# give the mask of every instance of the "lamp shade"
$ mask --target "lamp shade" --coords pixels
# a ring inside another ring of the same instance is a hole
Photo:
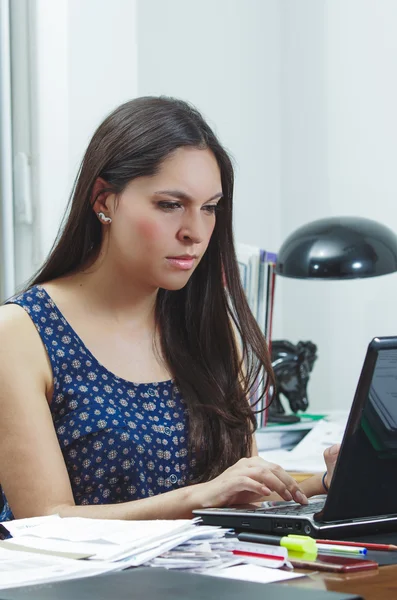
[[[282,245],[278,253],[276,271],[278,275],[294,278],[332,279],[337,280],[370,277],[387,274],[397,271],[397,236],[393,231],[384,225],[375,221],[359,217],[331,217],[311,222],[299,228],[288,237]]]

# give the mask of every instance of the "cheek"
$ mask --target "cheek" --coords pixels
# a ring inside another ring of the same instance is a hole
[[[165,232],[165,228],[157,222],[151,220],[145,219],[141,219],[136,224],[136,231],[139,237],[143,240],[149,243],[154,243],[160,241]]]

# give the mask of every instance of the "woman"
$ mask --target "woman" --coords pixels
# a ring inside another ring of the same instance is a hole
[[[271,382],[271,366],[265,341],[249,310],[240,284],[232,234],[233,169],[229,157],[199,113],[186,103],[170,98],[147,98],[134,99],[115,110],[96,131],[87,150],[76,182],[67,219],[47,261],[25,291],[0,309],[1,349],[0,479],[6,500],[1,519],[50,514],[103,518],[140,519],[189,517],[193,508],[256,501],[273,493],[305,504],[308,495],[324,492],[320,476],[298,485],[282,468],[258,458],[253,437],[255,418],[247,399],[260,376]],[[327,457],[328,471],[324,484],[330,483],[335,458]]]

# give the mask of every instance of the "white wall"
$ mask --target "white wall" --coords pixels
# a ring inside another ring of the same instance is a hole
[[[397,19],[397,3],[393,0],[330,0],[326,1],[310,0],[284,0],[281,35],[283,63],[282,95],[282,238],[305,222],[330,215],[358,215],[378,220],[397,231],[397,213],[396,206],[397,122],[394,115],[397,102],[397,39],[394,32]],[[280,279],[283,295],[283,333],[289,340],[310,339],[319,345],[319,358],[313,372],[309,394],[312,409],[342,408],[350,405],[368,342],[375,335],[397,335],[397,316],[395,310],[397,274],[379,278],[341,282],[317,282]]]
[[[40,247],[39,254],[42,260],[50,250],[60,223],[83,152],[94,130],[108,113],[121,103],[137,95],[137,86],[135,0],[55,0],[32,0],[36,62],[34,103],[35,148],[34,153],[40,214]]]

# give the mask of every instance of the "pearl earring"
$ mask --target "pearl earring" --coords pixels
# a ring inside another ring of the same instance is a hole
[[[105,224],[109,224],[112,222],[112,218],[108,217],[102,212],[98,212],[97,215],[100,220]]]

